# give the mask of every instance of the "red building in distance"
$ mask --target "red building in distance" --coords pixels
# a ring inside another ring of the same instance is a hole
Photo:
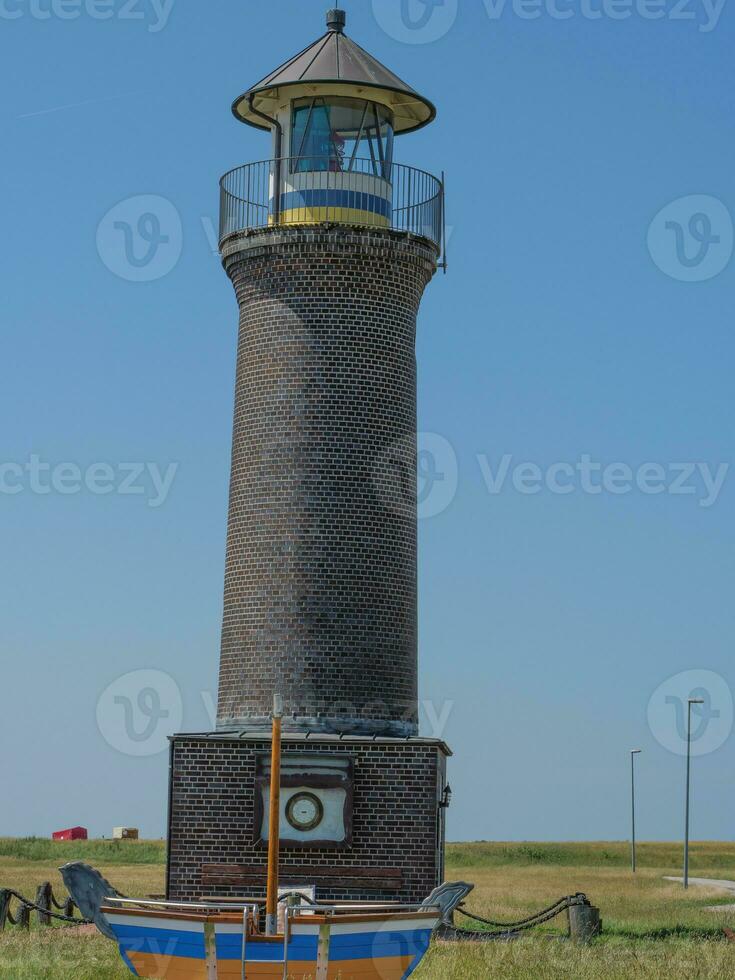
[[[76,827],[58,831],[52,834],[52,839],[55,841],[65,841],[88,840],[88,832],[86,828],[80,827]]]

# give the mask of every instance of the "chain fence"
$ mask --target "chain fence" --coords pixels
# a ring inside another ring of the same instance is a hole
[[[486,941],[494,939],[510,939],[522,932],[536,927],[552,920],[575,906],[592,906],[584,892],[563,897],[548,907],[523,919],[512,922],[502,922],[491,920],[470,912],[461,906],[454,912],[491,929],[474,930],[445,925],[441,927],[438,934],[440,939],[449,940],[463,940]]]
[[[90,920],[75,916],[76,904],[70,896],[60,901],[55,897],[51,883],[45,881],[37,890],[35,900],[31,900],[11,889],[0,889],[0,934],[9,925],[24,929],[30,928],[32,913],[36,913],[38,926],[47,927],[54,921],[76,926],[93,924]]]

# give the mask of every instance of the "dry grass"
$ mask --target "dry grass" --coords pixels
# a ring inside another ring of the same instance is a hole
[[[510,920],[542,907],[564,894],[583,890],[602,910],[606,938],[587,949],[578,949],[563,940],[564,918],[522,941],[458,948],[439,944],[416,977],[425,980],[496,977],[511,980],[603,980],[632,977],[686,980],[735,976],[735,947],[722,937],[720,917],[702,909],[705,903],[722,900],[722,892],[695,889],[686,896],[680,886],[661,881],[662,870],[645,869],[633,881],[630,873],[620,869],[562,866],[464,869],[477,886],[471,898],[471,908],[490,918]],[[722,919],[734,925],[732,912]]]
[[[415,975],[416,980],[484,980],[488,978],[507,980],[621,980],[625,978],[642,978],[652,980],[725,980],[733,976],[735,969],[735,951],[729,944],[706,942],[681,942],[674,945],[648,942],[614,941],[600,944],[588,949],[578,949],[567,944],[528,939],[508,944],[466,948],[438,946]]]
[[[662,932],[683,937],[704,938],[717,932],[717,918],[703,908],[708,904],[714,904],[723,899],[723,893],[707,889],[693,888],[686,894],[680,885],[662,880],[671,869],[642,869],[634,879],[629,870],[621,869],[562,866],[542,866],[452,869],[452,878],[461,875],[474,882],[476,887],[467,904],[471,909],[488,918],[499,920],[516,920],[550,904],[563,895],[585,892],[594,904],[601,908],[606,935],[627,938],[661,938]],[[559,935],[564,931],[565,922],[561,918],[544,929],[545,933]]]
[[[101,936],[83,936],[67,933],[64,927],[47,930],[34,928],[27,936],[14,929],[8,929],[0,940],[0,979],[5,980],[130,980],[130,974],[118,956],[116,947]],[[32,862],[11,858],[0,858],[0,886],[13,889],[32,899],[38,885],[46,880],[51,881],[56,896],[66,895],[58,867],[71,857],[65,853],[60,862]],[[161,864],[100,865],[99,870],[124,893],[136,895],[161,894],[164,889],[165,868]]]
[[[0,887],[14,889],[30,899],[34,897],[38,885],[45,881],[51,881],[56,896],[65,896],[66,892],[58,869],[61,865],[5,859],[0,859]],[[165,887],[165,867],[158,865],[107,865],[101,864],[96,866],[104,876],[122,892],[137,896],[153,894],[163,894]]]
[[[483,980],[494,976],[506,980],[604,980],[639,977],[648,980],[712,980],[735,976],[735,945],[724,940],[721,925],[735,926],[735,913],[712,914],[703,906],[729,901],[724,894],[696,888],[685,894],[680,886],[662,881],[663,874],[677,874],[681,849],[666,844],[641,846],[642,869],[634,880],[626,866],[627,851],[624,845],[602,843],[581,845],[505,844],[453,845],[449,850],[448,877],[473,881],[477,885],[469,904],[472,909],[491,918],[510,920],[539,909],[564,894],[584,891],[602,910],[606,937],[587,949],[577,949],[562,939],[564,923],[562,919],[522,941],[465,946],[438,944],[416,974],[416,980]],[[130,976],[120,962],[114,947],[101,937],[71,936],[56,928],[23,936],[10,929],[0,941],[0,979],[5,980],[122,980]],[[63,892],[56,862],[0,858],[0,884],[32,896],[41,880],[50,879],[58,893]],[[99,868],[122,891],[128,894],[161,893],[165,868],[159,864],[109,865]],[[696,844],[693,871],[694,875],[735,879],[735,845]]]

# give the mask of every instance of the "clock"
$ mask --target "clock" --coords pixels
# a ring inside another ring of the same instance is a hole
[[[321,801],[315,794],[306,792],[298,792],[288,802],[286,810],[286,817],[291,827],[302,833],[308,832],[318,827],[324,819],[324,807]]]
[[[280,841],[283,848],[347,850],[352,844],[352,827],[354,784],[354,766],[351,757],[341,752],[320,754],[287,751],[282,757],[280,807]],[[270,756],[259,753],[256,765],[254,843],[264,849],[269,839],[270,784]]]

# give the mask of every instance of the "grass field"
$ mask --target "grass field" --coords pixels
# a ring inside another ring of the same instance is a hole
[[[519,942],[461,946],[437,944],[415,975],[416,980],[480,980],[497,977],[506,980],[610,980],[627,977],[648,980],[704,980],[735,977],[735,944],[725,940],[723,925],[735,928],[735,912],[708,912],[704,906],[732,902],[724,893],[693,888],[686,894],[680,886],[663,881],[663,875],[680,873],[681,847],[667,844],[641,844],[639,852],[640,871],[634,880],[629,870],[627,846],[619,843],[575,844],[530,844],[476,843],[449,846],[447,877],[472,881],[477,885],[468,906],[486,917],[511,921],[543,907],[563,895],[584,891],[602,910],[605,936],[589,948],[579,949],[561,940],[565,924],[563,918]],[[32,897],[39,882],[51,880],[58,895],[64,892],[56,869],[66,861],[79,858],[95,864],[123,893],[145,895],[163,891],[165,853],[161,842],[52,844],[46,841],[0,841],[0,887],[10,887]],[[0,979],[7,980],[123,980],[129,975],[119,961],[114,947],[103,938],[66,936],[62,929],[34,930],[27,937],[9,929],[0,940]],[[735,879],[735,844],[705,843],[692,845],[692,875]]]

